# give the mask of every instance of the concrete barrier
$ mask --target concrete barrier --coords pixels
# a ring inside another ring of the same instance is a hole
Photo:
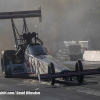
[[[94,60],[96,61],[100,61],[100,51],[98,51],[97,50],[96,55]]]
[[[83,55],[83,60],[88,61],[100,61],[100,51],[85,51]]]

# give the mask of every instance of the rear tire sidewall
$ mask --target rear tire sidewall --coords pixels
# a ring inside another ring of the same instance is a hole
[[[11,63],[10,63],[13,58],[14,60],[13,56],[14,58],[14,54],[15,50],[8,50],[4,51],[4,53],[2,55],[1,59],[2,63],[1,61],[2,72],[5,78],[12,78],[12,72],[11,67]]]
[[[4,62],[5,64],[4,59],[4,55],[2,55],[1,58],[1,63],[2,73],[5,78],[6,78],[6,74],[5,67]]]
[[[4,70],[3,61],[3,57],[1,57],[1,64],[2,74]]]

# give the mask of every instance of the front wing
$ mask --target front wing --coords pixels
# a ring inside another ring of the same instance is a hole
[[[40,79],[45,79],[56,78],[69,77],[77,76],[82,75],[89,75],[96,74],[100,74],[100,68],[96,69],[86,70],[77,71],[73,71],[60,73],[50,74],[40,74]]]

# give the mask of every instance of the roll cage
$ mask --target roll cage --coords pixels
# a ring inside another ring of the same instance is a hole
[[[42,21],[41,8],[40,6],[38,9],[38,10],[27,11],[23,11],[11,12],[1,12],[0,15],[0,19],[11,19],[11,22],[14,36],[15,40],[16,48],[18,50],[20,46],[24,46],[22,45],[26,46],[32,43],[32,38],[34,38],[36,44],[37,42],[37,40],[40,44],[44,44],[43,43],[38,37],[38,34],[34,32],[30,33],[27,26],[26,21],[25,17],[26,18],[33,17],[39,17],[40,23]],[[19,33],[15,25],[14,20],[16,18],[23,18],[23,27],[22,34],[19,34]]]

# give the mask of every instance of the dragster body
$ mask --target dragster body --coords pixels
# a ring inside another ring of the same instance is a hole
[[[70,71],[70,69],[65,66],[53,57],[52,56],[47,54],[44,48],[44,52],[45,54],[44,56],[43,54],[37,55],[32,55],[29,51],[28,53],[28,49],[27,47],[25,54],[25,58],[23,63],[19,63],[21,64],[11,62],[11,63],[10,67],[11,65],[12,74],[13,76],[28,75],[29,75],[29,76],[33,74],[33,75],[37,75],[38,73],[41,74],[48,74],[48,65],[51,63],[53,63],[55,68],[55,72],[57,73],[63,71]],[[33,46],[35,45],[31,46],[32,50],[35,51],[33,50],[35,47],[39,47],[40,49],[40,47],[45,48],[43,46],[39,45],[37,45]]]

